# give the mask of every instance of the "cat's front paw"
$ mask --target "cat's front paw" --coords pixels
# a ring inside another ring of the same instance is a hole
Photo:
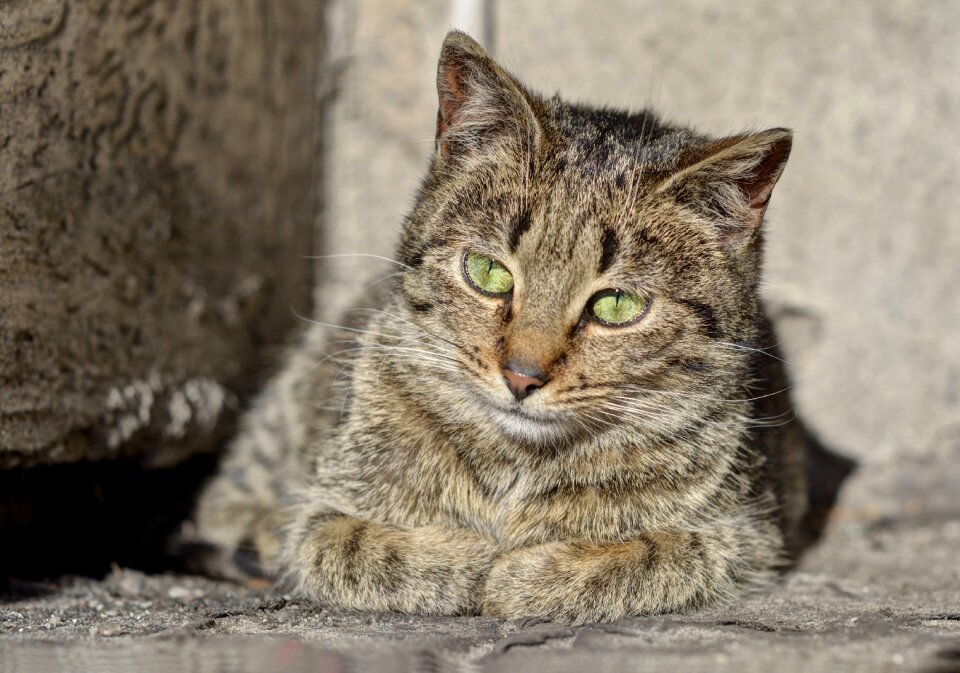
[[[570,621],[571,617],[562,597],[563,587],[556,585],[559,578],[551,562],[548,544],[532,548],[517,550],[499,557],[492,567],[485,583],[482,605],[482,615],[514,620],[523,619],[535,619],[539,621]]]

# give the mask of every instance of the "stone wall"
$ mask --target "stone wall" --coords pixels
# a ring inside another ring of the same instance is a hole
[[[282,341],[295,316],[309,310],[314,221],[319,207],[317,148],[321,123],[316,95],[323,36],[323,3],[312,0],[194,0],[190,2],[108,2],[104,0],[11,0],[0,3],[0,467],[143,453],[155,464],[170,463],[196,448],[209,448],[236,406],[237,395],[249,390],[268,346]]]

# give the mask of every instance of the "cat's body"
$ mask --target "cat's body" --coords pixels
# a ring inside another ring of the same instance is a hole
[[[806,504],[804,435],[791,418],[786,379],[758,299],[764,209],[790,150],[790,132],[778,130],[717,140],[664,124],[653,115],[591,109],[531,95],[463,35],[453,32],[444,44],[439,71],[438,150],[397,249],[401,272],[374,310],[353,312],[345,330],[313,325],[255,404],[197,512],[198,530],[230,558],[234,550],[252,547],[268,572],[286,577],[304,594],[338,606],[417,613],[534,616],[577,622],[687,609],[730,596],[770,575],[793,549]],[[621,314],[636,303],[629,320],[601,321],[600,297]]]

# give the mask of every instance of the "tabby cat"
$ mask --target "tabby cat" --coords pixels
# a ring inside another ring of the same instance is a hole
[[[199,535],[220,550],[221,573],[263,572],[330,606],[423,614],[534,617],[577,624],[697,608],[731,597],[769,578],[791,555],[805,508],[805,439],[792,417],[783,373],[759,299],[764,213],[791,149],[791,133],[783,128],[716,139],[662,121],[651,112],[627,113],[538,96],[518,82],[463,32],[448,34],[439,59],[436,151],[397,248],[398,274],[373,311],[350,311],[343,326],[312,325],[253,405],[217,476],[203,493],[196,518]]]

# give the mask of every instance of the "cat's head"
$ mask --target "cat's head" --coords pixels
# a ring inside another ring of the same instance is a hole
[[[434,349],[432,359],[409,358],[406,367],[430,382],[415,387],[445,414],[520,442],[557,444],[565,438],[621,430],[653,436],[687,431],[709,414],[719,415],[730,400],[745,397],[747,351],[757,328],[762,216],[791,149],[791,133],[783,128],[715,140],[662,122],[650,112],[635,114],[576,105],[533,95],[464,34],[453,31],[444,42],[438,69],[439,104],[435,158],[403,233],[398,259],[411,268],[399,278],[397,304]]]

